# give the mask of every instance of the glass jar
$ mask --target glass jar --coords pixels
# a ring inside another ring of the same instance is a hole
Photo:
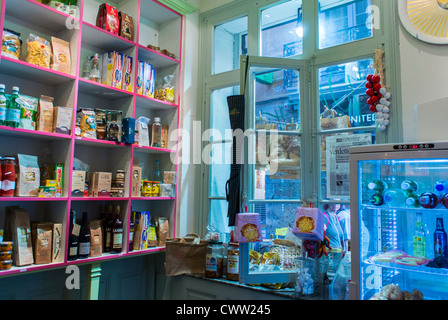
[[[14,196],[15,188],[15,182],[16,178],[15,169],[15,158],[13,157],[5,157],[4,159],[3,157],[2,170],[2,186],[0,196],[5,197],[12,197]]]
[[[206,252],[206,259],[205,276],[209,278],[222,278],[223,274],[223,264],[224,248],[222,242],[213,241],[209,241]]]
[[[152,191],[151,196],[154,197],[159,197],[160,193],[160,186],[158,181],[153,181],[151,182],[152,184]]]
[[[239,281],[239,244],[237,243],[229,243],[227,254],[227,271],[226,276],[227,280],[235,281]]]

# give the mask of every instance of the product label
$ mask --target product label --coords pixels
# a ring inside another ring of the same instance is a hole
[[[217,262],[218,258],[216,254],[207,254],[206,257],[206,270],[209,271],[217,272]]]
[[[115,233],[113,239],[113,249],[117,249],[122,248],[122,242],[123,234],[121,233]]]
[[[7,113],[6,105],[6,101],[4,101],[0,100],[0,121],[5,121],[6,119],[6,111]]]
[[[20,109],[7,109],[6,120],[7,121],[20,122]]]
[[[5,180],[3,180],[1,186],[2,190],[5,191],[15,190],[15,181]]]
[[[74,224],[73,227],[72,234],[76,236],[79,236],[80,230],[80,225],[76,224]]]
[[[79,254],[82,255],[88,255],[90,252],[90,243],[86,242],[83,242],[79,243]]]
[[[74,247],[70,247],[69,254],[69,256],[77,256],[78,252],[78,247],[76,246]]]
[[[233,274],[239,274],[239,256],[235,255],[228,255],[227,260],[227,272]]]

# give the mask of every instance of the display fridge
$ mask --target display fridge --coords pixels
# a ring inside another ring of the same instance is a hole
[[[447,244],[448,210],[448,142],[388,144],[353,147],[349,149],[350,153],[351,253],[351,280],[349,284],[349,298],[355,300],[383,299],[394,300],[448,300],[448,255]]]

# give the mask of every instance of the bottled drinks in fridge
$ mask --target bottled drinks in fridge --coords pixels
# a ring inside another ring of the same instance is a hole
[[[388,185],[385,181],[379,180],[374,180],[368,184],[368,189],[372,191],[374,191],[378,193],[382,193],[386,191],[388,189]]]
[[[419,212],[415,215],[417,215],[417,219],[415,227],[415,229],[413,237],[413,255],[416,256],[426,257],[426,233],[422,220],[422,214],[423,213]]]
[[[433,193],[427,192],[422,194],[421,194],[419,198],[419,202],[422,207],[427,209],[431,209],[436,208],[439,203],[438,197]]]
[[[448,250],[447,243],[448,239],[447,238],[447,234],[444,229],[443,218],[444,217],[440,214],[436,216],[436,229],[434,233],[434,253],[435,257],[443,256],[447,258],[448,258]]]

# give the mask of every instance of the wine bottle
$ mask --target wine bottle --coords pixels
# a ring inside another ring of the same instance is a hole
[[[443,223],[443,219],[442,215],[437,215],[436,218],[436,229],[434,233],[434,251],[435,257],[439,257],[440,256],[448,258],[448,244],[447,233],[445,232]]]
[[[90,230],[88,227],[88,216],[87,212],[83,212],[81,227],[79,237],[78,259],[84,259],[89,257],[90,253]]]
[[[131,219],[130,218],[129,239],[129,252],[133,251],[134,247],[133,245],[134,243],[135,224],[135,212],[132,212]]]
[[[78,241],[80,230],[79,226],[76,222],[76,212],[73,210],[71,210],[70,217],[70,232],[69,237],[68,256],[68,260],[71,261],[76,260],[78,256]]]
[[[105,218],[104,228],[104,232],[103,251],[106,252],[110,252],[111,250],[112,230],[113,222],[113,208],[112,204],[110,204],[108,210],[108,215],[106,219]]]
[[[111,253],[120,253],[122,252],[123,244],[123,223],[121,219],[120,218],[120,207],[118,204],[115,209],[115,212],[112,230]]]

